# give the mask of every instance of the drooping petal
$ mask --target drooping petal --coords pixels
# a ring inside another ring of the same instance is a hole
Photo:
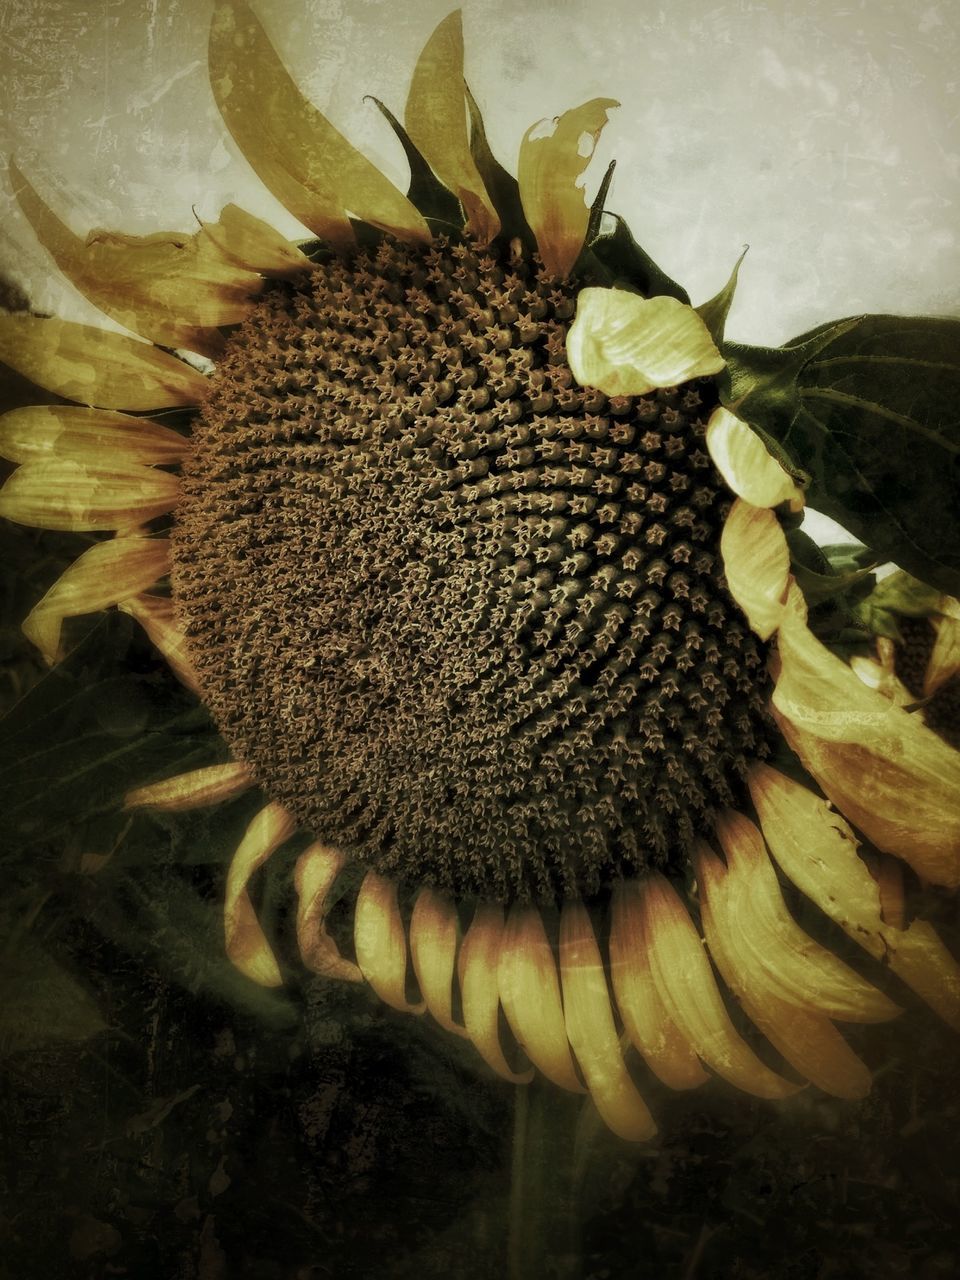
[[[572,372],[580,385],[596,387],[609,396],[642,395],[655,389],[675,386],[689,380],[721,371],[725,363],[703,322],[693,308],[668,295],[646,298],[622,289],[588,287],[578,292],[576,317],[567,334],[567,357]]]
[[[677,893],[661,875],[655,873],[641,884],[630,884],[625,890],[638,894],[653,975],[658,991],[670,1017],[705,1063],[729,1082],[754,1095],[769,1098],[782,1098],[796,1091],[796,1087],[763,1064],[737,1032],[724,1005],[697,930]]]
[[[73,460],[89,468],[135,465],[175,464],[183,458],[189,448],[189,441],[175,431],[156,422],[112,411],[57,405],[34,405],[11,410],[0,417],[0,456],[19,463],[47,460],[53,457]]]
[[[252,876],[295,830],[295,821],[280,804],[270,803],[254,817],[232,859],[227,877],[224,910],[226,950],[231,961],[248,977],[263,986],[281,986],[282,979],[276,958],[258,921],[247,887]]]
[[[612,1013],[602,959],[588,914],[581,903],[566,902],[561,915],[559,950],[564,1012],[567,1034],[597,1109],[610,1129],[624,1139],[638,1141],[649,1139],[657,1131],[652,1116],[629,1076],[621,1053]]]
[[[464,1021],[469,1037],[486,1063],[499,1075],[511,1083],[526,1084],[533,1078],[533,1069],[514,1073],[503,1054],[498,1026],[500,1003],[498,968],[504,928],[503,912],[499,906],[488,904],[479,907],[461,945],[458,961],[458,968]]]
[[[209,54],[211,87],[225,124],[249,164],[276,198],[317,236],[342,249],[355,241],[347,213],[407,241],[426,243],[430,238],[426,223],[410,201],[299,92],[246,0],[217,0],[211,24]]]
[[[748,424],[725,408],[719,406],[710,417],[705,438],[712,460],[732,491],[755,507],[772,508],[789,501],[792,510],[800,510],[803,504],[803,494],[789,474],[769,452],[759,436]]]
[[[893,670],[877,660],[860,655],[853,655],[850,659],[850,667],[861,681],[870,688],[875,689],[900,706],[909,706],[916,702],[915,698],[898,678]]]
[[[221,803],[242,794],[255,785],[249,768],[241,762],[230,762],[222,764],[207,766],[132,790],[125,796],[124,807],[128,809],[149,808],[169,812],[181,812]]]
[[[726,983],[736,995],[748,1016],[791,1066],[824,1091],[839,1097],[857,1099],[866,1096],[870,1088],[870,1073],[827,1017],[778,998],[767,985],[762,974],[739,945],[740,935],[738,926],[730,917],[726,890],[730,878],[717,858],[701,843],[695,862],[696,873],[701,892],[701,917],[709,950]]]
[[[399,909],[396,882],[370,870],[364,878],[356,901],[354,932],[357,961],[363,976],[383,1001],[401,1012],[422,1013],[426,1007],[424,1002],[411,1003],[406,996],[407,946],[404,926]]]
[[[656,988],[651,970],[643,933],[641,908],[638,894],[619,885],[614,892],[612,903],[612,919],[609,945],[611,980],[619,1012],[630,1039],[656,1075],[672,1089],[682,1090],[698,1087],[709,1079],[691,1046],[670,1018]]]
[[[542,120],[528,129],[521,143],[518,162],[518,181],[524,213],[536,239],[541,258],[547,271],[558,276],[568,275],[581,251],[588,227],[589,209],[579,180],[591,159],[599,136],[607,121],[609,110],[620,105],[614,99],[596,98],[564,113],[552,121]]]
[[[461,10],[455,10],[440,23],[426,44],[416,65],[405,110],[404,123],[410,138],[445,187],[456,195],[467,217],[466,231],[481,245],[488,244],[500,230],[500,221],[474,160],[468,135],[463,66],[464,54]]]
[[[857,839],[846,821],[813,792],[765,764],[755,764],[748,773],[748,786],[770,851],[788,878],[849,936],[875,958],[884,961],[946,1021],[960,1028],[960,968],[927,922],[914,921],[903,931],[882,920],[879,888],[857,853]]]
[[[729,811],[716,818],[715,829],[729,866],[724,879],[724,917],[729,927],[728,940],[735,959],[754,975],[759,994],[771,993],[777,999],[842,1021],[871,1022],[892,1018],[900,1011],[890,1000],[802,930],[789,913],[760,833],[745,816]]]
[[[789,550],[781,527],[774,513],[767,508],[755,506],[738,497],[725,521],[720,544],[728,586],[731,593],[746,615],[752,629],[762,639],[767,640],[779,626],[783,615],[790,579]]]
[[[565,1024],[556,964],[539,911],[534,907],[514,906],[510,911],[501,944],[498,976],[501,1002],[514,1035],[528,1057],[541,1072],[560,1087],[576,1092],[583,1092],[570,1053]]]
[[[927,663],[922,691],[925,698],[931,697],[947,682],[960,672],[960,620],[949,615],[931,619],[936,635],[934,645]]]
[[[206,379],[186,363],[146,343],[108,331],[59,319],[17,314],[0,315],[0,359],[34,383],[58,395],[81,404],[137,412],[169,407],[197,405],[205,394]]]
[[[22,524],[54,530],[85,531],[120,529],[148,521],[173,509],[177,502],[179,483],[177,476],[148,467],[135,466],[89,469],[69,459],[54,458],[41,462],[26,463],[13,472],[0,491],[0,515]]]
[[[297,922],[296,926],[299,950],[305,965],[315,973],[328,978],[358,982],[364,979],[358,966],[342,956],[336,943],[328,933],[325,926],[330,892],[346,861],[345,856],[339,851],[314,841],[300,856],[296,864],[294,880],[298,898]]]
[[[447,1030],[460,1035],[467,1035],[465,1029],[454,1021],[452,1010],[452,990],[459,934],[459,926],[455,910],[449,900],[429,887],[425,887],[418,895],[412,912],[410,928],[410,949],[415,973],[428,1010],[437,1022]]]
[[[105,609],[151,586],[169,570],[169,540],[137,537],[125,537],[95,544],[82,554],[61,576],[32,610],[23,623],[23,630],[28,639],[40,650],[47,662],[52,664],[60,659],[61,626],[64,619]]]
[[[13,162],[9,171],[17,200],[37,236],[66,277],[104,313],[135,332],[162,345],[216,354],[223,344],[215,326],[239,323],[249,312],[264,281],[223,256],[214,239],[199,232],[195,234],[166,232],[145,236],[132,236],[97,230],[84,240],[71,231],[53,212]]]
[[[268,223],[256,217],[237,205],[230,203],[223,207],[217,222],[204,222],[200,235],[209,239],[226,260],[248,271],[270,277],[295,275],[311,269],[310,259],[300,250],[296,243],[283,237]]]
[[[922,721],[865,686],[844,662],[825,648],[794,610],[786,609],[778,633],[780,669],[773,695],[773,711],[785,737],[827,796],[882,851],[900,857],[927,880],[950,887],[960,886],[960,754],[941,741]]]
[[[176,676],[187,687],[199,695],[200,689],[187,648],[186,640],[178,621],[171,601],[167,598],[144,594],[130,597],[119,603],[119,609],[137,620]]]

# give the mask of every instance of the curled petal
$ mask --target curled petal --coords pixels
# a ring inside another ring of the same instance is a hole
[[[151,586],[169,570],[169,541],[127,536],[99,543],[89,548],[61,576],[32,610],[23,624],[24,633],[51,664],[59,660],[62,621],[66,618],[96,612],[112,605]]]
[[[227,878],[224,911],[226,950],[231,961],[248,977],[263,986],[281,986],[282,979],[277,961],[258,921],[247,888],[251,877],[295,831],[295,821],[281,805],[271,802],[254,817],[232,859]]]
[[[934,645],[928,661],[924,677],[923,695],[926,699],[932,696],[946,683],[960,672],[960,619],[948,615],[930,619],[936,634]]]
[[[499,960],[504,929],[503,913],[500,907],[490,904],[479,907],[462,943],[458,959],[458,968],[464,1021],[468,1035],[486,1063],[500,1076],[512,1083],[525,1084],[532,1079],[534,1071],[514,1072],[507,1062],[502,1050],[498,1025],[500,1004],[498,977]]]
[[[224,206],[217,222],[204,223],[200,234],[212,242],[225,260],[248,271],[269,277],[294,275],[311,269],[312,265],[309,259],[294,242],[283,237],[269,224],[232,203]]]
[[[269,190],[296,217],[321,238],[342,249],[355,242],[348,213],[401,239],[424,244],[431,239],[426,223],[410,201],[299,92],[246,0],[217,0],[211,25],[209,51],[210,79],[214,97],[226,125],[245,158]]]
[[[200,690],[186,644],[186,640],[175,614],[172,603],[168,598],[142,594],[127,598],[119,603],[119,609],[137,620],[176,676],[186,687],[199,694]]]
[[[802,930],[789,914],[760,832],[745,816],[728,811],[717,818],[715,829],[729,865],[723,883],[724,917],[729,926],[731,949],[755,977],[759,989],[787,1003],[845,1021],[880,1021],[894,1016],[900,1011],[890,1000]]]
[[[587,287],[578,293],[576,317],[567,334],[567,357],[572,372],[580,385],[597,387],[609,396],[642,395],[654,389],[675,386],[691,379],[719,372],[726,364],[702,320],[691,307],[668,295],[646,298],[622,289]]]
[[[789,501],[792,510],[802,509],[804,495],[789,474],[769,452],[760,437],[746,422],[722,407],[718,407],[712,414],[707,427],[706,444],[715,465],[732,491],[755,507],[772,508]]]
[[[658,993],[651,970],[643,931],[641,906],[637,893],[619,885],[613,894],[611,931],[609,944],[611,980],[618,1008],[628,1035],[654,1073],[671,1088],[681,1090],[698,1087],[709,1078],[690,1045],[670,1018]]]
[[[729,875],[705,845],[701,845],[695,862],[697,878],[701,891],[701,916],[708,947],[726,983],[737,996],[746,1013],[790,1065],[818,1087],[835,1096],[856,1099],[866,1096],[870,1088],[870,1073],[827,1017],[778,998],[766,981],[764,975],[741,946],[741,930],[729,913]]]
[[[567,1033],[597,1109],[608,1126],[623,1139],[637,1141],[650,1139],[657,1129],[648,1109],[629,1076],[620,1049],[612,1013],[602,959],[588,914],[581,903],[567,902],[563,908],[560,927],[560,962],[564,1011]]]
[[[411,139],[445,187],[456,195],[467,217],[466,230],[481,244],[488,244],[500,230],[500,222],[473,157],[467,128],[466,101],[463,74],[463,39],[461,10],[455,10],[440,23],[424,48],[416,65],[405,110],[405,126]]]
[[[620,105],[614,99],[596,98],[564,113],[553,121],[541,120],[527,131],[521,144],[518,162],[518,181],[524,214],[535,236],[542,261],[548,273],[564,277],[571,270],[583,247],[589,220],[589,209],[579,180],[592,157],[598,137],[607,121],[609,110]]]
[[[462,1035],[467,1034],[463,1027],[454,1021],[452,1013],[452,988],[459,933],[459,926],[456,913],[448,899],[430,888],[424,888],[418,896],[413,909],[410,927],[410,948],[415,973],[428,1010],[439,1024],[449,1031]]]
[[[767,640],[779,626],[783,615],[790,578],[789,551],[784,534],[774,513],[767,508],[754,506],[738,497],[726,519],[721,537],[721,551],[728,585],[731,593],[746,615],[751,627],[761,639]]]
[[[407,952],[406,934],[400,914],[395,882],[372,871],[364,878],[355,906],[355,946],[358,964],[363,976],[383,1001],[401,1012],[422,1013],[426,1007],[423,1002],[410,1003],[406,996]]]
[[[893,971],[951,1024],[960,1028],[960,968],[928,924],[916,920],[904,931],[883,921],[879,888],[857,853],[857,839],[846,821],[813,792],[765,764],[755,764],[748,773],[748,786],[770,851],[788,878],[848,935],[876,959],[885,960]]]
[[[222,764],[207,766],[132,790],[125,796],[124,807],[128,809],[149,808],[169,812],[180,812],[221,803],[242,794],[255,784],[247,766],[239,762],[229,762]]]
[[[571,1058],[565,1025],[556,965],[540,914],[536,908],[515,906],[511,910],[502,940],[498,974],[501,1001],[512,1031],[529,1058],[547,1077],[560,1087],[576,1092],[583,1092]]]
[[[56,459],[26,463],[14,472],[0,491],[0,515],[22,524],[49,529],[74,531],[118,529],[145,522],[173,509],[177,502],[179,482],[176,476],[152,468],[135,466],[89,469],[74,461]]]
[[[899,706],[909,706],[917,700],[896,676],[894,671],[877,660],[859,655],[853,655],[850,660],[850,667],[861,681],[869,688],[877,690]]]
[[[829,798],[880,850],[900,857],[928,880],[951,887],[960,886],[960,754],[943,742],[915,716],[896,706],[877,691],[868,689],[847,665],[818,641],[798,614],[786,609],[778,634],[780,669],[773,695],[773,711],[786,739]]]
[[[325,925],[329,894],[346,861],[345,855],[315,841],[300,856],[295,867],[295,886],[298,894],[297,935],[300,953],[307,967],[324,977],[357,982],[363,981],[363,977],[357,965],[342,956],[333,938],[327,933]]]
[[[663,877],[656,873],[640,885],[627,886],[629,891],[638,893],[652,970],[657,989],[670,1017],[705,1063],[735,1086],[760,1097],[781,1098],[795,1092],[797,1088],[762,1063],[734,1028],[719,991],[700,938],[687,911],[676,892]]]
[[[110,411],[59,405],[43,406],[36,405],[14,409],[0,417],[0,456],[19,463],[68,458],[90,468],[131,465],[174,464],[184,458],[190,442],[175,431],[151,420]]]

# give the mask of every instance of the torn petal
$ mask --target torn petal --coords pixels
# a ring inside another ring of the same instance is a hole
[[[222,764],[207,766],[132,790],[125,796],[124,807],[128,809],[149,808],[167,812],[181,812],[221,803],[240,795],[255,785],[249,768],[241,762],[229,762]]]
[[[596,387],[609,396],[639,395],[719,372],[725,363],[702,320],[693,308],[668,295],[645,298],[623,289],[587,287],[578,292],[576,317],[567,334],[567,357],[572,372],[580,385]]]
[[[313,972],[327,978],[358,982],[364,979],[357,965],[342,956],[336,943],[328,934],[325,926],[329,894],[346,861],[346,857],[339,851],[314,841],[300,856],[295,867],[295,887],[298,894],[297,929],[298,946],[305,965]]]
[[[437,1022],[447,1030],[460,1035],[467,1035],[465,1029],[454,1021],[452,1013],[452,991],[459,932],[459,926],[455,910],[449,900],[428,887],[421,890],[414,905],[410,927],[410,949],[415,973],[428,1010]]]
[[[177,476],[152,468],[135,466],[89,469],[69,459],[52,458],[44,461],[26,463],[13,472],[0,491],[0,515],[22,524],[47,529],[71,531],[114,530],[148,521],[173,509],[178,499],[179,483]]]
[[[769,639],[781,623],[790,580],[789,550],[781,527],[774,513],[766,508],[758,507],[737,498],[724,524],[720,545],[729,590],[746,615],[751,628],[763,640]]]
[[[503,913],[501,907],[488,904],[479,907],[462,943],[458,960],[458,966],[463,1014],[468,1035],[486,1063],[499,1075],[511,1083],[526,1084],[533,1078],[533,1071],[513,1072],[504,1056],[499,1035],[499,1018],[500,1000],[498,980],[498,968],[504,928]]]
[[[189,441],[175,431],[151,420],[111,411],[58,405],[36,405],[14,409],[0,416],[0,456],[19,463],[42,461],[53,458],[70,459],[94,470],[101,466],[171,465],[180,461],[189,449]]]
[[[803,494],[789,474],[769,452],[760,437],[746,422],[722,407],[718,407],[712,414],[707,427],[706,443],[712,459],[728,486],[739,497],[756,507],[772,508],[789,501],[792,510],[802,510]]]
[[[384,1002],[401,1012],[422,1013],[426,1007],[423,1002],[410,1003],[406,996],[407,954],[406,934],[399,909],[396,882],[371,870],[364,878],[355,905],[355,946],[358,965],[365,979]]]
[[[231,961],[247,976],[261,985],[270,987],[282,985],[282,979],[276,958],[257,919],[247,887],[252,876],[295,831],[295,821],[280,804],[272,803],[264,807],[252,820],[231,862],[227,877],[224,910],[226,950]]]

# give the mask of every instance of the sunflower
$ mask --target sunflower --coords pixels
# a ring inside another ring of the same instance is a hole
[[[904,919],[901,867],[951,890],[960,883],[960,755],[880,686],[872,688],[816,634],[787,540],[804,512],[804,476],[753,423],[722,338],[732,286],[697,310],[604,208],[610,173],[590,206],[580,183],[614,101],[596,98],[524,133],[515,178],[490,153],[479,109],[464,81],[460,14],[443,20],[418,58],[402,123],[381,103],[411,166],[404,195],[300,94],[245,0],[217,0],[210,36],[211,85],[226,126],[262,182],[315,237],[295,244],[235,205],[192,234],[76,236],[12,163],[18,203],[57,265],[86,296],[140,339],[50,318],[11,314],[0,321],[0,358],[61,402],[13,410],[0,423],[1,452],[18,466],[0,494],[0,513],[27,526],[101,534],[30,611],[23,628],[50,663],[61,658],[63,620],[116,606],[136,619],[177,676],[209,707],[232,757],[225,763],[144,782],[126,797],[127,807],[178,811],[260,788],[266,800],[236,848],[225,882],[226,953],[255,983],[280,985],[281,965],[254,908],[255,875],[289,838],[310,839],[296,861],[296,933],[304,965],[327,981],[366,982],[383,1001],[469,1040],[492,1071],[522,1086],[538,1071],[563,1089],[588,1093],[607,1126],[626,1139],[648,1139],[656,1127],[634,1079],[635,1053],[668,1087],[692,1090],[714,1075],[755,1096],[780,1099],[809,1083],[845,1099],[865,1096],[870,1072],[834,1024],[884,1021],[899,1012],[889,995],[796,923],[797,903],[810,903],[945,1019],[960,1026],[960,970],[928,922]]]

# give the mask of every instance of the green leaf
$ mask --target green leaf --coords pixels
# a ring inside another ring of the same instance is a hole
[[[105,1030],[107,1026],[94,1000],[34,938],[21,936],[8,948],[0,961],[0,1058],[54,1041],[82,1042]]]
[[[901,570],[888,575],[879,581],[871,593],[861,601],[856,611],[857,620],[872,633],[898,640],[902,639],[898,620],[903,617],[917,618],[928,617],[938,612],[942,601],[941,592]]]

